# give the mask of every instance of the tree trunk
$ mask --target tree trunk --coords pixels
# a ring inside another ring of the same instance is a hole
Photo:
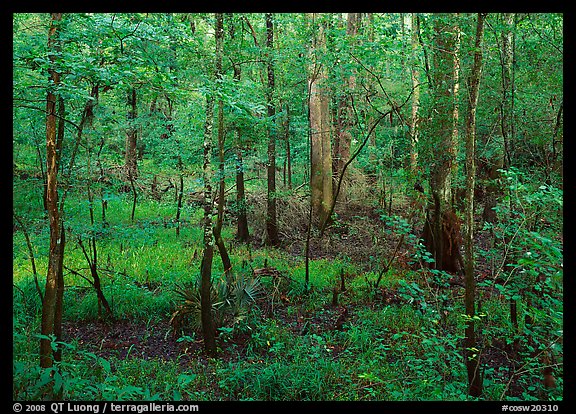
[[[244,175],[243,171],[244,169],[242,153],[240,146],[237,146],[236,154],[237,158],[236,174],[237,206],[237,239],[244,243],[249,241],[249,229],[247,221]],[[236,132],[239,136],[240,132],[237,128]]]
[[[241,134],[241,128],[238,126],[235,127],[235,137],[236,157],[237,161],[236,168],[236,192],[237,226],[237,240],[245,243],[249,241],[249,229],[247,219],[247,210],[245,190],[244,171],[243,154]],[[240,65],[233,65],[234,73],[234,79],[239,82],[241,78],[241,70]]]
[[[311,150],[310,154],[311,172],[310,182],[311,188],[311,201],[313,213],[319,220],[318,227],[324,227],[324,223],[329,219],[328,214],[333,199],[332,188],[332,161],[330,135],[330,116],[328,107],[329,99],[326,69],[316,58],[316,54],[325,52],[325,37],[323,24],[315,22],[316,14],[312,14],[312,24],[317,29],[310,52],[312,60],[310,75],[308,82],[309,86],[309,116],[311,140],[310,139]]]
[[[66,115],[65,110],[65,104],[64,100],[62,96],[58,96],[58,111],[59,117],[58,121],[57,142],[56,146],[57,156],[57,164],[58,162],[57,168],[60,169],[60,162],[64,140]]]
[[[461,33],[460,28],[456,22],[453,26],[455,39],[454,40],[453,69],[453,86],[452,88],[453,104],[452,147],[454,148],[454,155],[451,167],[454,175],[458,172],[458,168],[457,159],[458,161],[457,153],[459,146],[459,103],[460,73],[460,51]],[[456,13],[455,18],[460,17]],[[454,199],[452,199],[452,204],[454,205]]]
[[[275,106],[273,101],[273,97],[275,85],[274,72],[274,60],[273,56],[274,52],[273,40],[274,36],[273,21],[273,15],[270,13],[266,13],[266,48],[269,55],[267,66],[267,87],[266,91],[267,109],[268,120],[269,124],[268,129],[268,154],[267,177],[268,190],[267,195],[266,234],[265,244],[271,246],[275,246],[279,244],[276,204],[276,156],[275,141],[276,137],[275,114]]]
[[[134,123],[137,115],[137,94],[136,90],[133,86],[128,92],[127,97],[127,103],[130,108],[127,115],[128,121],[128,127],[126,135],[125,150],[125,162],[126,174],[131,180],[136,179],[138,174],[137,167],[137,129]]]
[[[178,155],[178,162],[177,164],[179,172],[179,183],[177,189],[177,199],[176,197],[177,205],[177,210],[175,219],[176,221],[176,236],[179,238],[181,225],[180,218],[182,206],[182,201],[184,192],[183,190],[184,186],[183,171],[183,166],[182,159],[181,155]]]
[[[287,180],[287,185],[289,189],[292,189],[292,162],[291,158],[290,137],[290,114],[289,105],[287,104],[285,105],[286,111],[284,122],[285,145],[286,161],[286,165],[285,172]]]
[[[514,140],[514,118],[513,114],[514,110],[514,45],[515,17],[515,13],[503,13],[504,24],[506,28],[501,35],[502,46],[501,55],[502,77],[501,127],[501,131],[503,139],[504,153],[503,168],[509,170],[512,165],[511,161],[512,143]],[[510,298],[510,318],[516,329],[518,320],[516,299]],[[505,235],[502,241],[503,245],[508,246],[510,243],[510,235]],[[510,254],[505,259],[505,267],[514,260]],[[509,197],[510,211],[512,211],[513,197]],[[517,346],[517,341],[514,345]]]
[[[214,234],[215,242],[218,248],[222,262],[225,274],[228,276],[232,266],[224,241],[221,234],[224,216],[225,194],[225,157],[224,152],[225,136],[224,125],[223,100],[219,98],[218,107],[218,114],[217,116],[218,130],[217,134],[218,138],[218,168],[219,184],[218,193],[217,220],[214,229]],[[217,69],[217,76],[221,78],[221,72],[222,70],[221,65]]]
[[[101,317],[101,309],[103,305],[107,316],[112,318],[113,316],[112,310],[102,290],[100,277],[98,273],[98,262],[97,245],[95,236],[92,234],[90,237],[90,246],[91,258],[83,244],[80,237],[77,239],[89,266],[92,279],[92,284],[96,291],[98,302],[98,316]],[[94,228],[95,224],[94,213],[94,199],[91,187],[92,168],[91,167],[91,157],[92,149],[89,140],[86,145],[87,149],[87,191],[90,220],[90,224]],[[83,126],[87,120],[87,118],[90,114],[84,111],[81,125]]]
[[[47,117],[46,121],[47,139],[46,205],[50,224],[50,242],[49,265],[46,286],[43,302],[41,329],[42,335],[53,335],[58,341],[62,335],[63,296],[64,290],[63,265],[65,242],[65,233],[63,219],[62,221],[64,201],[67,191],[63,192],[59,206],[58,195],[58,173],[63,145],[64,133],[64,102],[61,96],[57,96],[49,89],[47,101]],[[76,145],[72,153],[69,170],[71,171],[77,149],[82,136],[82,132],[86,122],[91,122],[93,114],[93,108],[98,97],[98,86],[94,85],[91,91],[91,98],[86,102],[77,133]],[[46,339],[42,339],[40,343],[40,366],[46,368],[52,366],[53,361],[61,361],[61,347],[57,347],[51,356],[51,343]],[[60,21],[63,14],[52,14],[52,23],[49,34],[49,49],[52,45],[55,51],[59,51],[60,47],[56,41],[57,31],[53,21]],[[60,81],[60,74],[50,68],[49,72],[54,85],[58,85]],[[58,115],[54,112],[57,98],[58,102]],[[54,58],[50,55],[50,60],[54,63]],[[59,122],[55,122],[58,116]]]
[[[62,271],[64,247],[64,232],[61,215],[58,206],[58,166],[56,104],[58,97],[54,91],[60,82],[60,74],[53,68],[56,58],[54,54],[58,49],[57,43],[58,31],[58,26],[62,19],[62,13],[52,13],[48,37],[48,51],[50,63],[49,74],[53,86],[48,89],[46,103],[46,121],[47,195],[46,200],[50,231],[50,243],[45,291],[42,306],[41,335],[45,336],[40,341],[40,367],[45,368],[53,367],[54,357],[52,352],[51,341],[45,337],[56,335],[56,340],[61,340],[62,294],[63,290],[62,279]]]
[[[440,14],[435,16],[434,29],[435,30],[433,64],[433,93],[434,105],[432,118],[428,124],[428,134],[434,141],[436,158],[432,164],[430,174],[430,184],[433,200],[433,205],[429,207],[423,234],[426,248],[433,254],[435,269],[455,272],[459,269],[460,226],[459,221],[451,204],[452,198],[451,193],[452,173],[456,150],[454,144],[455,99],[453,95],[455,84],[454,55],[457,54],[455,29],[451,16]]]
[[[411,121],[410,124],[410,171],[415,175],[417,171],[418,163],[418,151],[417,147],[418,141],[418,113],[420,102],[419,72],[418,68],[419,64],[419,60],[417,55],[418,41],[418,28],[416,14],[412,12],[411,17],[411,61],[410,65],[411,69],[412,93]]]
[[[480,371],[480,359],[479,352],[470,351],[477,348],[474,322],[475,310],[474,246],[474,194],[476,167],[475,163],[476,155],[476,111],[479,94],[480,79],[482,68],[482,39],[486,14],[478,13],[477,23],[474,60],[468,84],[468,94],[469,98],[466,128],[466,198],[465,221],[465,241],[464,245],[465,251],[465,306],[468,322],[465,331],[465,354],[470,396],[477,397],[482,394],[482,379]]]
[[[201,300],[201,321],[205,352],[210,356],[215,356],[217,351],[216,346],[216,328],[212,310],[211,290],[212,284],[212,265],[214,249],[214,240],[212,220],[213,213],[212,186],[211,182],[212,178],[211,161],[213,121],[215,96],[215,91],[210,91],[206,103],[206,117],[204,133],[203,172],[204,189],[203,206],[204,210],[203,225],[203,253],[200,272],[201,276],[200,292]],[[222,63],[223,19],[222,13],[215,13],[215,38],[216,42],[215,63],[215,68],[213,77],[214,87],[216,87],[216,81],[220,75],[220,70]]]

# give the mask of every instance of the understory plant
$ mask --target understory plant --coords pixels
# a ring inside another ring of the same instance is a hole
[[[263,286],[258,276],[251,275],[247,277],[243,272],[232,273],[230,278],[220,278],[211,285],[211,300],[213,317],[218,327],[233,325],[242,320],[247,316],[251,307],[263,292]],[[170,323],[175,333],[180,332],[187,327],[195,331],[201,331],[201,306],[199,277],[193,282],[177,285],[175,289],[179,302],[176,310],[172,315]]]

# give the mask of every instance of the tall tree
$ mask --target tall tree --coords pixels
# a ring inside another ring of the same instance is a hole
[[[268,139],[267,190],[266,236],[265,243],[273,246],[279,244],[276,204],[276,137],[275,106],[273,98],[275,85],[274,68],[274,35],[273,14],[266,12],[266,48],[268,56],[267,65],[267,84],[266,93],[268,124]]]
[[[128,127],[126,131],[125,154],[125,166],[127,175],[130,180],[136,179],[138,174],[137,167],[137,152],[138,130],[135,123],[137,115],[137,91],[135,87],[130,87],[127,92],[127,96],[128,112],[127,116],[128,122]]]
[[[212,308],[211,290],[212,286],[212,266],[214,250],[214,243],[212,219],[213,213],[212,186],[211,182],[212,178],[211,161],[214,106],[217,81],[220,75],[219,70],[222,66],[223,32],[223,13],[215,13],[215,57],[213,79],[213,90],[209,92],[206,101],[206,117],[204,129],[203,176],[204,185],[203,204],[204,213],[203,222],[203,251],[200,274],[201,278],[200,290],[201,306],[201,319],[205,353],[211,356],[215,356],[217,351],[216,346],[216,328]]]
[[[213,231],[215,239],[221,258],[224,270],[228,277],[232,266],[222,235],[222,231],[224,216],[225,194],[225,140],[224,109],[224,102],[221,94],[218,100],[217,121],[218,162],[218,172],[219,184],[218,188],[217,219]],[[223,56],[218,56],[215,63],[216,66],[215,71],[217,81],[222,81],[222,62]],[[223,55],[223,44],[220,51]]]
[[[329,211],[333,200],[332,187],[332,174],[331,133],[329,105],[329,91],[327,83],[327,70],[325,65],[322,61],[326,51],[325,27],[318,15],[313,13],[310,17],[310,27],[313,32],[312,43],[310,49],[311,66],[309,72],[308,85],[309,89],[308,98],[310,133],[310,158],[311,172],[310,178],[312,211],[318,220],[318,225],[321,229],[329,218]]]
[[[433,205],[429,207],[423,234],[426,248],[434,255],[434,265],[436,269],[454,272],[458,270],[459,264],[460,228],[458,219],[452,206],[452,193],[451,188],[452,182],[453,166],[455,158],[455,142],[454,125],[456,113],[455,98],[455,87],[457,83],[455,65],[458,52],[457,47],[457,32],[454,15],[436,14],[434,18],[434,52],[433,56],[432,93],[433,103],[432,114],[427,126],[428,137],[434,140],[435,156],[431,166],[429,181],[433,199]]]
[[[411,121],[409,126],[410,142],[410,168],[412,173],[415,174],[417,170],[418,162],[418,151],[417,147],[419,135],[418,126],[419,117],[418,114],[420,103],[419,59],[417,54],[419,43],[418,39],[419,35],[419,26],[417,21],[417,17],[415,13],[411,13],[411,42],[410,65],[412,89]]]
[[[459,24],[459,14],[455,14],[454,19],[455,22],[453,26],[454,34],[453,71],[453,85],[452,89],[453,103],[452,115],[453,113],[452,134],[452,143],[454,150],[454,155],[452,163],[452,169],[453,173],[458,172],[458,160],[457,153],[459,146],[459,100],[460,78],[460,54],[461,32]],[[453,202],[454,205],[454,192],[452,192]]]
[[[59,360],[59,352],[53,354],[50,336],[54,336],[57,341],[61,339],[61,329],[63,301],[63,262],[65,239],[62,217],[58,202],[58,175],[59,153],[57,149],[57,110],[56,106],[59,96],[57,90],[60,84],[60,74],[56,68],[59,49],[59,27],[62,21],[63,13],[51,13],[51,18],[48,36],[49,79],[51,84],[47,91],[46,104],[46,145],[47,175],[46,202],[50,232],[50,243],[45,290],[42,306],[41,332],[43,336],[40,341],[40,367],[49,368],[53,366],[54,360]]]
[[[478,13],[477,19],[476,36],[474,48],[474,62],[468,80],[468,109],[467,113],[465,142],[466,146],[466,192],[465,223],[465,239],[464,243],[465,257],[465,307],[468,318],[465,333],[465,352],[470,396],[478,397],[482,392],[482,380],[480,370],[480,354],[471,350],[476,349],[476,339],[474,322],[475,310],[475,282],[474,271],[475,267],[474,250],[474,194],[476,170],[476,109],[478,104],[480,83],[482,68],[482,51],[485,13]]]
[[[236,198],[237,220],[237,239],[242,242],[248,242],[250,237],[247,216],[246,194],[245,190],[244,167],[242,138],[242,129],[240,125],[234,125],[236,156]],[[241,76],[241,68],[240,64],[233,64],[234,75],[233,76],[234,80],[240,82]]]
[[[284,186],[286,186],[290,189],[292,189],[292,159],[290,141],[290,108],[288,103],[285,103],[284,118],[283,122],[284,132],[285,154],[284,171],[283,169]]]

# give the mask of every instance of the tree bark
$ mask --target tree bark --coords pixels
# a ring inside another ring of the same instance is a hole
[[[286,111],[284,122],[284,135],[285,143],[286,163],[285,174],[287,181],[287,185],[289,189],[292,189],[292,162],[291,158],[290,135],[290,112],[289,105],[286,103],[285,107]]]
[[[212,146],[213,117],[214,113],[215,91],[210,91],[206,103],[206,118],[204,131],[203,174],[204,188],[203,207],[204,211],[203,224],[203,253],[200,272],[201,278],[200,288],[201,304],[201,321],[205,352],[210,356],[215,356],[217,352],[216,345],[216,328],[212,310],[211,292],[212,288],[212,266],[214,250],[214,240],[212,220],[213,213],[211,156]],[[215,13],[215,37],[216,43],[215,50],[215,67],[213,76],[214,86],[216,88],[216,81],[220,75],[219,70],[222,60],[223,26],[223,13]]]
[[[179,172],[179,183],[177,189],[177,210],[175,219],[177,224],[176,229],[176,236],[179,238],[181,225],[180,218],[182,206],[182,202],[184,191],[183,166],[182,159],[181,155],[178,155],[178,162],[177,164]]]
[[[482,48],[485,14],[479,12],[477,20],[474,60],[468,83],[468,111],[466,125],[466,197],[465,220],[465,241],[464,245],[465,253],[465,306],[468,322],[465,331],[465,353],[469,387],[469,394],[474,397],[480,396],[482,392],[482,380],[480,370],[480,359],[479,352],[470,351],[476,348],[476,339],[474,322],[475,310],[475,283],[474,270],[475,266],[474,255],[474,195],[476,166],[475,162],[476,156],[476,111],[479,95],[480,78],[482,69]]]
[[[453,100],[453,112],[452,139],[452,145],[454,149],[454,155],[451,167],[454,175],[458,170],[458,161],[457,153],[459,146],[459,100],[460,78],[460,51],[461,33],[459,25],[456,22],[453,26],[455,39],[454,40],[453,67],[453,86],[452,90]],[[455,18],[460,17],[456,13]],[[454,197],[452,203],[454,205]]]
[[[91,256],[91,258],[84,246],[80,237],[78,237],[78,242],[81,248],[89,266],[92,279],[91,283],[95,289],[98,301],[98,316],[101,317],[101,308],[104,307],[107,316],[111,318],[113,317],[113,312],[102,290],[100,277],[98,271],[98,262],[97,245],[95,236],[92,234],[89,241]],[[94,198],[91,187],[92,168],[91,161],[91,155],[92,151],[90,142],[87,142],[87,174],[88,178],[86,182],[87,184],[87,191],[90,220],[91,225],[93,228],[95,224],[94,213]],[[87,118],[91,117],[92,110],[88,111],[90,112],[84,111],[81,123],[82,127],[87,122]],[[97,99],[97,93],[93,98]]]
[[[419,120],[418,113],[420,102],[419,72],[418,68],[419,64],[419,60],[417,54],[418,44],[418,27],[416,13],[411,13],[411,53],[410,60],[412,89],[413,89],[412,95],[411,118],[409,134],[410,134],[410,169],[412,174],[416,174],[418,166],[418,149],[417,147],[419,134],[418,131],[418,122]]]
[[[313,213],[318,219],[318,228],[324,227],[324,223],[329,219],[328,212],[332,203],[333,196],[332,191],[332,162],[330,132],[329,96],[327,85],[327,76],[325,67],[319,60],[316,55],[325,53],[325,37],[323,24],[315,21],[317,15],[311,14],[312,24],[316,30],[310,51],[312,62],[308,83],[309,87],[309,117],[311,138],[310,142],[311,148],[310,153],[311,175],[310,179],[311,191],[311,201]]]
[[[46,103],[46,139],[47,183],[46,200],[50,231],[50,242],[47,273],[44,297],[42,305],[41,333],[44,337],[40,341],[40,365],[43,369],[52,367],[56,356],[52,353],[51,341],[47,337],[54,335],[60,341],[61,327],[62,303],[63,286],[62,281],[62,271],[64,247],[64,234],[61,215],[58,206],[58,175],[57,122],[56,105],[58,98],[55,89],[60,83],[60,75],[54,68],[56,58],[54,54],[58,49],[58,26],[62,19],[62,13],[52,13],[50,26],[48,34],[48,52],[50,64],[49,71],[50,80],[53,86],[48,89]]]
[[[275,106],[273,101],[273,97],[275,85],[274,66],[274,48],[273,41],[274,37],[273,16],[271,13],[266,13],[266,47],[268,55],[267,72],[267,87],[266,91],[267,109],[268,120],[269,124],[268,129],[268,154],[267,177],[267,185],[268,189],[267,194],[266,233],[265,245],[274,246],[279,244],[276,204],[276,155],[275,142],[276,138],[275,113]]]
[[[247,210],[245,188],[244,171],[243,154],[241,134],[241,128],[238,126],[235,127],[236,167],[236,198],[237,220],[237,240],[245,243],[249,241],[249,230],[247,218]],[[233,65],[234,73],[234,79],[239,82],[241,78],[241,70],[240,65]]]
[[[423,233],[426,248],[433,254],[435,269],[451,272],[456,272],[459,267],[459,248],[461,241],[459,221],[451,204],[452,200],[451,192],[453,165],[455,158],[454,126],[455,118],[455,99],[454,94],[456,81],[455,76],[455,56],[458,52],[456,48],[457,44],[456,29],[451,16],[440,14],[435,16],[434,29],[433,84],[433,93],[434,105],[432,118],[428,124],[428,134],[434,141],[436,158],[431,165],[430,178],[430,185],[434,204],[428,208],[427,217]]]
[[[223,100],[219,98],[218,105],[218,112],[217,119],[218,129],[217,133],[218,139],[218,170],[219,184],[218,193],[217,216],[217,220],[213,230],[214,234],[215,242],[218,248],[222,262],[225,274],[228,276],[232,266],[224,241],[221,234],[222,230],[224,216],[225,194],[225,159],[224,150],[225,138],[224,123]],[[221,64],[216,69],[217,75],[220,79],[222,70]],[[221,58],[217,61],[221,62]]]
[[[244,243],[249,241],[249,229],[247,219],[244,174],[244,167],[241,147],[238,145],[236,150],[237,162],[236,169],[237,210],[237,239]],[[239,136],[240,132],[237,128],[236,132]]]
[[[125,152],[125,162],[126,174],[131,180],[136,179],[138,174],[137,167],[137,129],[134,123],[137,116],[137,93],[136,88],[133,87],[129,89],[127,96],[127,104],[129,105],[129,109],[127,117],[128,121],[128,128],[126,133]]]

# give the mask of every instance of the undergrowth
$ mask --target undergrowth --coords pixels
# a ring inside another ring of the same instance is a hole
[[[361,262],[346,252],[332,257],[320,254],[310,260],[310,291],[305,288],[304,258],[290,249],[295,240],[278,249],[234,243],[232,230],[226,227],[223,235],[228,244],[235,274],[253,278],[255,269],[274,269],[274,273],[260,276],[262,293],[245,302],[241,317],[220,319],[217,358],[207,358],[202,351],[201,332],[189,325],[176,332],[168,322],[182,303],[177,290],[187,284],[192,289],[198,277],[201,255],[197,208],[186,209],[178,237],[173,220],[174,206],[142,201],[134,221],[129,220],[129,200],[119,198],[109,201],[106,226],[87,228],[78,207],[77,216],[70,214],[65,265],[76,272],[65,271],[64,320],[71,332],[58,344],[63,347],[63,359],[50,370],[39,369],[37,351],[41,304],[30,267],[30,254],[21,231],[15,230],[13,240],[13,399],[18,400],[39,400],[57,397],[66,400],[399,400],[469,401],[463,347],[465,319],[462,284],[454,283],[452,276],[429,270],[414,230],[397,216],[374,214],[377,233],[374,260]],[[554,238],[532,238],[535,228],[518,227],[515,249],[525,254],[511,264],[515,274],[549,273],[536,292],[544,292],[527,300],[518,293],[533,289],[488,277],[479,282],[478,329],[484,387],[483,400],[562,400],[562,305],[557,295],[562,276],[557,269]],[[84,257],[75,240],[79,237],[96,236],[103,290],[113,310],[113,320],[102,320],[93,287],[80,274],[89,277]],[[26,220],[27,230],[31,237],[41,287],[46,264],[45,226],[40,218]],[[140,329],[130,347],[103,353],[107,330],[121,323]],[[522,319],[518,327],[511,325],[507,311],[511,297],[518,301],[519,315],[531,315],[531,324]],[[171,349],[170,355],[152,355],[140,346],[151,338]],[[557,388],[545,389],[541,381],[543,367],[553,367]],[[392,260],[392,251],[403,232],[407,236],[401,253],[384,273],[383,266]],[[215,257],[213,273],[215,281],[225,278],[219,257]],[[334,235],[344,242],[354,227]],[[548,189],[531,202],[541,207]],[[498,259],[498,252],[487,249],[480,254]],[[340,217],[340,226],[346,227],[345,217]],[[528,217],[538,225],[539,217]]]

